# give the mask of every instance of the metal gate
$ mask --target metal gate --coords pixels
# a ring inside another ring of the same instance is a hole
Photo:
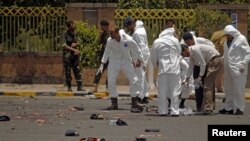
[[[20,52],[18,51],[27,52],[56,52],[61,50],[62,36],[65,27],[66,13],[66,9],[63,7],[56,8],[48,7],[1,7],[0,10],[0,51],[9,52]]]

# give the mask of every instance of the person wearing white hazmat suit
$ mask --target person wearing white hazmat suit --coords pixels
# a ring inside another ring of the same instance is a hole
[[[118,95],[116,87],[116,81],[118,76],[121,70],[123,72],[129,81],[130,89],[130,93],[132,101],[132,105],[131,112],[142,112],[143,108],[142,107],[138,105],[136,96],[138,95],[137,85],[138,79],[135,72],[135,67],[140,67],[142,59],[142,54],[139,48],[131,36],[127,35],[123,30],[116,27],[112,27],[109,29],[110,37],[108,39],[104,53],[104,54],[101,61],[102,63],[98,71],[102,72],[104,64],[109,60],[108,71],[108,87],[112,105],[107,109],[110,110],[117,110],[118,108],[118,98],[117,100]]]
[[[160,34],[161,36],[157,39],[154,41],[153,46],[151,52],[151,58],[152,64],[158,68],[157,86],[158,90],[158,111],[160,116],[164,116],[169,113],[168,112],[167,99],[168,97],[171,101],[170,110],[170,115],[175,116],[179,116],[179,96],[181,92],[181,86],[180,69],[180,65],[179,61],[180,57],[181,49],[178,39],[173,36],[175,31],[174,28],[168,28],[163,31],[164,34]]]
[[[138,78],[138,83],[139,88],[138,89],[140,92],[138,96],[139,99],[138,99],[142,104],[146,104],[148,103],[149,91],[148,85],[146,77],[146,73],[148,62],[150,58],[150,52],[148,47],[148,43],[147,34],[142,21],[133,19],[132,17],[126,17],[124,21],[124,27],[125,27],[132,33],[132,37],[133,39],[137,44],[141,50],[143,55],[143,61],[141,66],[136,68],[136,74]]]
[[[224,70],[225,76],[224,81],[225,101],[224,108],[218,111],[220,112],[218,113],[225,114],[243,115],[245,108],[245,88],[248,70],[248,64],[250,61],[250,48],[248,43],[244,35],[243,35],[236,29],[231,25],[227,25],[224,29],[225,35],[227,39],[224,44]]]
[[[180,65],[181,81],[182,82],[181,89],[181,98],[180,96],[181,100],[179,106],[179,108],[185,108],[185,104],[184,104],[186,99],[188,99],[194,89],[193,82],[193,80],[192,79],[188,80],[191,82],[187,83],[184,83],[186,79],[188,67],[189,67],[188,63],[182,56],[180,59]]]

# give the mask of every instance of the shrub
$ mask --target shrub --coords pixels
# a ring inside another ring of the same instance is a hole
[[[81,61],[81,65],[84,67],[89,67],[91,68],[99,66],[100,62],[98,62],[97,52],[101,49],[101,45],[98,44],[98,37],[99,37],[98,33],[98,29],[93,25],[88,25],[87,23],[83,22],[76,22],[76,29],[80,43],[80,49],[81,55],[80,59]]]
[[[231,23],[231,19],[230,18],[227,14],[222,12],[218,10],[213,10],[205,9],[200,7],[196,9],[196,14],[195,18],[189,21],[188,20],[187,26],[189,27],[198,33],[199,35],[210,39],[211,36],[213,32],[223,29],[226,25]]]

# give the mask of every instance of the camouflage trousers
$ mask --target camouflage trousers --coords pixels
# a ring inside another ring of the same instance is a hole
[[[78,86],[81,85],[82,85],[81,69],[80,64],[79,56],[71,55],[67,55],[69,56],[64,56],[63,60],[64,64],[64,68],[65,72],[66,84],[69,86],[67,87],[71,87],[71,82],[72,78],[71,75],[71,69],[72,69]]]

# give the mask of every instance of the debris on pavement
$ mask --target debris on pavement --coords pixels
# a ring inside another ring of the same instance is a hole
[[[92,114],[90,117],[90,119],[99,120],[103,120],[104,118],[104,116],[100,114],[96,113]]]
[[[43,119],[37,119],[35,122],[39,125],[44,125],[42,124],[48,123],[48,121]]]
[[[106,141],[106,139],[102,138],[90,137],[88,138],[81,138],[80,141]]]
[[[136,136],[135,141],[147,141],[147,139],[142,137],[137,137]]]
[[[83,111],[85,109],[83,107],[69,106],[69,111]]]
[[[79,136],[79,133],[76,131],[72,129],[68,129],[67,131],[66,129],[65,136]]]
[[[148,128],[144,130],[146,131],[144,132],[160,132],[160,129]]]

